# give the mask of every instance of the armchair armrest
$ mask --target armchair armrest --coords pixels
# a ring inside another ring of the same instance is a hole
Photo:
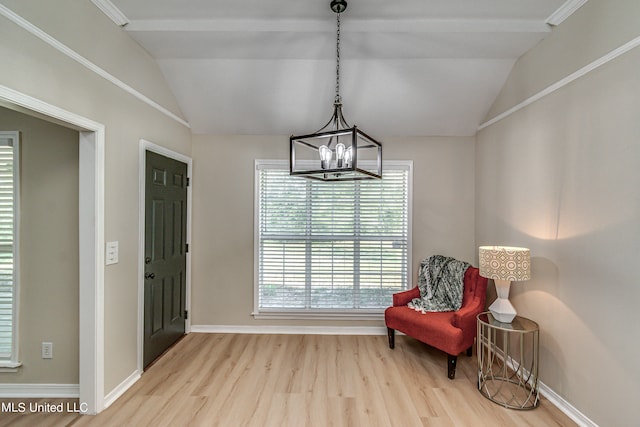
[[[393,294],[393,306],[403,306],[408,304],[412,299],[420,297],[420,292],[417,286],[407,291],[400,292]]]
[[[477,315],[481,312],[483,307],[481,306],[479,298],[474,298],[470,303],[465,306],[461,307],[461,309],[453,313],[452,322],[453,326],[463,330],[471,330],[475,331],[476,327]]]

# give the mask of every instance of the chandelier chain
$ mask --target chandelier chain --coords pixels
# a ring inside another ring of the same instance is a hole
[[[337,13],[337,26],[336,49],[336,93],[334,103],[341,103],[340,90],[340,13]]]
[[[340,59],[341,13],[347,9],[347,0],[331,0],[330,7],[336,15],[336,69],[335,96],[332,116],[324,126],[314,133],[290,137],[290,176],[298,175],[321,181],[357,181],[367,179],[382,179],[382,145],[355,126],[351,126],[345,121],[340,91]],[[303,161],[296,163],[297,154],[300,149],[303,153]],[[370,160],[372,167],[367,166]],[[366,161],[358,163],[362,158]]]

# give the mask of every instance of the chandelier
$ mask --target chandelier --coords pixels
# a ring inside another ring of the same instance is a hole
[[[347,6],[347,2],[343,0],[332,0],[330,4],[331,9],[337,16],[336,49],[336,91],[333,108],[333,114],[327,124],[314,133],[310,134],[290,137],[290,175],[325,181],[349,181],[382,178],[382,147],[380,143],[355,126],[350,126],[345,119],[342,110],[342,102],[340,94],[340,16]]]

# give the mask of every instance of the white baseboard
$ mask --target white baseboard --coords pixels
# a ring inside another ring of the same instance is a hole
[[[596,423],[591,420],[545,384],[539,381],[539,388],[540,394],[580,426],[583,427],[599,427]]]
[[[79,398],[79,384],[0,384],[0,398]]]
[[[104,401],[104,409],[108,408],[114,402],[141,378],[141,371],[136,370],[128,377],[105,396]]]
[[[563,398],[552,389],[541,381],[538,379],[538,389],[540,394],[581,427],[598,427],[598,425]],[[519,370],[519,365],[510,357],[507,362],[507,366],[515,371]],[[504,354],[501,349],[497,349],[496,354],[504,361]],[[529,371],[523,369],[525,377],[529,377]]]
[[[298,334],[321,335],[386,335],[387,332],[386,327],[370,326],[372,327],[356,326],[344,326],[346,327],[337,326],[333,327],[329,326],[281,326],[263,325],[259,326],[237,325],[191,325],[191,332],[196,333],[225,333],[248,334]]]

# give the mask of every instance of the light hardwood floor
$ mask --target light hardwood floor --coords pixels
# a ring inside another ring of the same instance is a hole
[[[409,337],[396,336],[396,349],[389,350],[385,336],[255,335],[216,334],[190,334],[147,371],[138,382],[110,407],[95,417],[70,414],[0,414],[0,426],[262,426],[474,426],[574,426],[573,422],[544,398],[539,408],[529,411],[516,411],[503,408],[484,398],[476,389],[476,358],[460,355],[455,381],[447,380],[446,355]]]

